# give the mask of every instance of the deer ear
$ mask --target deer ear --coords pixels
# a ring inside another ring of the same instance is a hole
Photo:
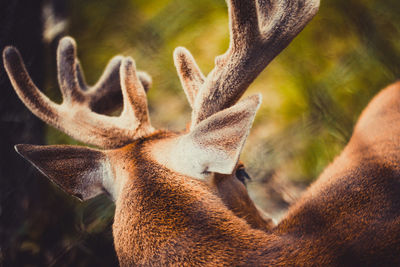
[[[63,145],[47,146],[23,145],[15,145],[16,151],[32,164],[40,171],[66,192],[76,197],[81,200],[86,200],[94,197],[103,192],[103,181],[109,181],[111,178],[111,172],[106,155],[101,151],[84,147]]]
[[[162,156],[156,155],[162,153],[154,153],[159,162],[172,169],[183,174],[200,179],[205,177],[207,173],[212,172],[227,174],[231,174],[236,166],[241,151],[248,135],[256,113],[261,101],[261,95],[255,95],[241,101],[233,106],[217,113],[204,120],[194,127],[190,133],[179,138],[171,145],[171,149],[168,156]]]
[[[257,94],[249,97],[239,102],[233,106],[217,113],[204,120],[194,127],[188,136],[193,144],[193,151],[197,151],[196,156],[199,164],[203,167],[205,172],[215,172],[225,174],[231,174],[237,164],[240,154],[248,135],[256,114],[261,102],[261,95]]]

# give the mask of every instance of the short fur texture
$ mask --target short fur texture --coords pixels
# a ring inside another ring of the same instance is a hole
[[[400,264],[400,194],[400,94],[400,82],[382,91],[367,107],[356,126],[353,136],[341,155],[332,163],[305,195],[290,211],[288,216],[276,227],[269,232],[256,231],[250,228],[240,219],[234,216],[219,199],[210,194],[206,184],[192,178],[174,173],[153,161],[148,151],[154,139],[171,138],[167,133],[159,133],[120,149],[115,155],[125,158],[117,167],[120,176],[127,180],[121,196],[118,200],[114,228],[116,250],[123,266],[138,265],[207,265],[286,266],[290,265],[303,266],[356,266],[377,265],[394,266]]]
[[[116,249],[121,266],[144,265],[158,266],[173,265],[183,265],[286,266],[290,265],[303,266],[361,266],[376,265],[395,266],[400,264],[400,178],[400,104],[400,82],[384,90],[374,98],[362,114],[355,128],[353,136],[343,152],[324,172],[276,228],[265,231],[256,230],[239,218],[210,190],[209,183],[176,173],[157,163],[151,155],[152,144],[157,140],[175,138],[177,134],[165,132],[157,132],[122,148],[105,152],[113,167],[113,172],[123,186],[116,200],[116,213],[113,228]]]
[[[17,50],[9,47],[3,53],[4,62],[11,80],[17,93],[30,110],[45,121],[61,129],[67,125],[71,126],[66,133],[82,141],[87,140],[101,147],[118,147],[125,143],[139,138],[147,132],[140,130],[141,126],[149,126],[148,112],[144,93],[138,84],[139,74],[134,75],[135,67],[131,59],[124,59],[120,66],[120,72],[124,101],[124,109],[121,116],[111,118],[91,112],[85,105],[87,101],[79,98],[86,93],[83,88],[77,88],[84,84],[81,70],[71,75],[78,80],[70,86],[75,86],[76,96],[71,96],[71,92],[64,93],[68,106],[70,102],[72,107],[62,108],[63,104],[59,105],[51,101],[36,88],[25,69],[23,62]],[[104,160],[104,154],[100,157],[91,155],[104,152],[83,147],[57,146],[19,146],[19,152],[42,172],[65,191],[84,201],[106,190],[115,201],[122,187],[121,182],[103,166],[108,166],[108,160]],[[238,216],[244,219],[257,229],[271,229],[271,220],[264,218],[251,200],[242,184],[238,183],[233,170],[260,102],[259,96],[252,96],[238,106],[242,111],[246,120],[238,121],[238,129],[230,132],[235,134],[239,131],[241,136],[236,144],[226,151],[231,155],[228,168],[231,173],[222,179],[211,179],[208,183],[213,194],[221,197],[223,202]],[[103,124],[121,117],[137,117],[139,124],[132,125],[136,131],[130,135],[119,135],[120,129],[116,127],[105,128]],[[64,57],[75,57],[75,61],[68,59],[74,64],[78,64],[75,55],[75,45],[69,36],[61,41],[59,51],[70,50],[58,58],[67,62]],[[90,179],[83,181],[78,180],[103,174],[107,173],[102,178]],[[79,172],[80,168],[73,168],[74,163],[87,168],[84,172]],[[217,129],[220,135],[224,135],[224,131],[219,131],[225,126],[220,124],[221,129]],[[214,144],[220,146],[219,150],[223,151],[222,143],[214,142]],[[57,156],[56,158],[46,157],[50,152]],[[90,132],[99,137],[94,142]],[[77,68],[66,69],[63,66],[62,71],[72,71]],[[217,116],[215,121],[209,121],[214,125],[220,116]],[[102,181],[102,188],[99,187],[98,181]],[[93,120],[93,116],[104,121]],[[59,113],[64,110],[70,114]],[[234,113],[237,107],[231,107]],[[59,80],[70,80],[65,77]],[[62,90],[68,90],[67,86]],[[55,175],[58,173],[66,175]],[[140,112],[139,116],[134,115]],[[101,165],[101,170],[97,169]],[[238,113],[239,117],[243,116]]]
[[[207,81],[188,51],[179,47],[174,54],[175,62],[181,82],[193,110],[191,126],[193,127],[207,117],[236,103],[247,87],[258,74],[304,27],[317,11],[319,4],[318,0],[302,0],[285,2],[281,1],[247,0],[242,2],[234,0],[227,2],[230,14],[230,26],[231,38],[230,47],[226,53],[216,59],[216,67],[208,76]],[[92,87],[87,87],[79,61],[76,57],[76,46],[73,38],[65,38],[60,42],[58,61],[61,88],[67,104],[58,105],[52,102],[38,90],[29,77],[18,52],[11,47],[4,50],[3,57],[5,68],[18,95],[25,104],[35,115],[78,140],[104,148],[120,147],[136,139],[153,131],[152,127],[147,127],[149,121],[145,113],[131,114],[138,111],[147,112],[142,100],[138,99],[139,107],[130,109],[125,104],[132,101],[136,97],[123,98],[124,110],[122,118],[113,118],[98,116],[98,112],[106,112],[122,103],[118,101],[120,94],[115,89],[118,82],[117,69],[126,70],[122,65],[123,57],[117,56],[111,61],[99,81]],[[225,192],[238,184],[234,172],[223,179],[214,180],[210,183],[223,199],[239,216],[243,216],[256,228],[270,228],[270,220],[263,221],[262,216],[249,200],[247,193],[238,187],[230,193]],[[137,72],[129,80],[139,79],[146,92],[151,84],[151,78],[143,73]],[[120,80],[123,91],[122,95],[128,95],[126,89],[132,86],[126,86],[124,79]],[[131,123],[129,119],[133,115],[138,115],[139,120]],[[136,86],[139,95],[143,96],[141,86]],[[244,197],[245,201],[236,201],[237,197]],[[127,124],[132,128],[126,129]],[[73,91],[68,93],[65,89]]]
[[[236,155],[227,165],[233,171],[237,162],[236,152],[242,148],[230,141],[245,142],[236,136],[237,132],[246,133],[250,126],[248,113],[257,110],[254,106],[247,111],[239,108],[244,102],[235,103],[249,84],[274,56],[285,47],[313,16],[318,8],[318,1],[272,1],[230,0],[229,4],[231,36],[231,43],[227,53],[217,58],[216,67],[205,80],[189,53],[183,49],[176,51],[176,63],[185,90],[193,109],[192,133],[174,133],[166,131],[154,131],[149,120],[144,86],[137,74],[133,60],[126,58],[111,64],[111,73],[119,63],[124,109],[119,121],[90,111],[85,93],[82,89],[83,80],[75,54],[75,44],[68,38],[61,42],[59,53],[60,85],[66,104],[56,105],[39,92],[30,79],[17,51],[12,48],[6,49],[3,55],[7,71],[19,96],[32,111],[47,122],[60,128],[78,139],[110,149],[104,151],[72,146],[17,146],[18,151],[66,191],[85,200],[98,193],[100,187],[112,194],[117,205],[113,229],[115,247],[122,266],[144,265],[149,266],[183,265],[234,266],[329,266],[400,265],[400,82],[390,86],[373,99],[360,117],[351,139],[341,155],[329,166],[283,220],[274,229],[262,218],[241,187],[229,180],[233,175],[210,174],[211,180],[199,179],[167,167],[154,157],[155,142],[166,142],[181,135],[192,135],[205,149],[209,146]],[[207,134],[221,129],[230,139],[208,138]],[[75,121],[63,110],[72,107],[80,120]],[[239,131],[228,127],[233,123],[238,123]],[[236,189],[227,192],[232,185]],[[134,127],[129,123],[133,117]],[[201,129],[199,136],[196,127]]]

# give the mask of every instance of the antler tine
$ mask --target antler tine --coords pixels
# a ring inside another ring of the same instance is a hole
[[[9,46],[4,49],[3,54],[3,60],[5,69],[7,72],[10,79],[11,83],[19,97],[28,108],[37,116],[49,124],[55,124],[58,119],[59,119],[57,109],[58,105],[47,98],[36,86],[31,79],[22,61],[20,53],[16,48]]]
[[[186,70],[201,73],[188,52],[184,57],[191,60],[184,60],[186,67],[177,64],[178,74],[186,79],[182,84],[186,92],[193,85],[199,86],[196,96],[192,105],[193,109],[191,128],[209,116],[236,103],[251,83],[276,55],[278,55],[305,26],[317,12],[319,5],[319,0],[228,0],[228,6],[230,21],[230,44],[228,50],[222,55],[216,57],[214,69],[208,75],[203,83],[197,81],[199,75],[185,75]],[[196,89],[190,91],[195,93]]]
[[[88,99],[80,88],[77,68],[75,56],[74,43],[65,41],[59,49],[59,61],[63,61],[67,66],[63,66],[59,63],[59,77],[61,90],[64,98],[62,104],[57,104],[48,99],[33,83],[25,67],[18,51],[12,47],[6,48],[3,53],[4,65],[14,88],[20,98],[33,113],[47,123],[66,133],[77,140],[103,148],[116,148],[127,144],[145,134],[149,134],[154,130],[151,126],[148,116],[146,94],[138,76],[132,58],[124,59],[120,65],[121,82],[124,107],[123,111],[119,117],[111,117],[99,114],[90,110]]]
[[[137,74],[136,69],[135,63],[133,59],[127,56],[122,62],[120,71],[121,75],[121,86],[123,98],[123,105],[124,107],[120,117],[128,117],[134,115],[138,122],[138,125],[136,129],[137,133],[140,135],[146,134],[155,131],[151,125],[148,110],[147,99],[145,90]]]
[[[196,63],[193,57],[188,50],[182,47],[177,47],[174,52],[174,62],[177,69],[180,80],[185,93],[190,104],[193,109],[194,103],[199,90],[204,83],[205,77]]]
[[[58,79],[59,84],[63,99],[67,105],[76,102],[84,102],[85,98],[80,87],[80,83],[78,79],[77,70],[76,48],[76,44],[74,40],[70,37],[65,37],[60,40],[57,51],[57,57]]]
[[[85,77],[78,58],[76,58],[76,74],[78,82],[84,96],[87,100],[91,109],[98,113],[108,113],[116,110],[122,106],[122,100],[120,76],[120,69],[121,63],[124,57],[119,55],[112,58],[108,63],[103,73],[94,86],[88,86],[86,82]],[[140,81],[142,84],[146,92],[150,89],[152,83],[152,79],[146,72],[138,71],[137,73]]]
[[[244,50],[249,46],[249,42],[257,39],[259,34],[259,29],[257,13],[256,1],[231,0],[228,6],[228,12],[230,16],[230,34],[231,38],[230,45],[230,49],[237,51]]]

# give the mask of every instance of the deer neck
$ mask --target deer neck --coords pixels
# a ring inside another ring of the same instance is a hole
[[[249,252],[263,250],[276,243],[279,238],[261,231],[252,229],[244,220],[237,217],[227,208],[219,198],[209,190],[209,186],[205,182],[172,172],[151,159],[151,154],[147,152],[133,155],[131,151],[146,151],[146,144],[138,142],[130,147],[124,148],[129,162],[130,170],[125,166],[124,188],[116,201],[116,209],[113,230],[115,246],[121,265],[145,265],[158,264],[185,263],[192,265],[204,263],[216,265],[228,262],[245,262],[249,257]]]

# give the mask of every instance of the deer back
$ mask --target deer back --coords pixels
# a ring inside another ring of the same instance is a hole
[[[343,151],[324,171],[315,183],[311,185],[302,198],[290,209],[287,217],[277,226],[276,231],[281,234],[292,234],[306,238],[313,238],[316,242],[314,246],[326,247],[335,252],[335,264],[340,265],[396,265],[400,263],[400,198],[400,83],[398,82],[380,92],[369,104],[362,113],[355,127],[354,132],[349,142]]]

